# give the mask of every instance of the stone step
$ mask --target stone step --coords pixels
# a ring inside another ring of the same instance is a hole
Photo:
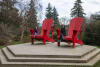
[[[16,57],[9,52],[7,48],[3,48],[2,51],[5,56],[8,60],[8,61],[13,62],[56,62],[61,63],[59,62],[66,63],[86,63],[94,57],[100,53],[100,50],[98,49],[95,50],[86,55],[81,58],[46,58],[48,57],[44,58],[38,57],[39,58],[33,57]]]
[[[36,57],[47,58],[45,57],[50,58],[80,58],[88,54],[89,53],[90,53],[96,49],[96,47],[91,47],[93,48],[87,49],[89,50],[84,52],[84,53],[77,55],[55,55],[57,54],[53,55],[46,55],[48,54],[44,55],[40,54],[39,55],[33,54],[35,55],[23,54],[17,54],[12,51],[14,50],[10,50],[12,49],[8,46],[7,48],[14,56],[19,57]]]
[[[91,59],[92,60],[86,63],[60,63],[54,62],[56,63],[52,62],[11,62],[7,61],[7,60],[4,54],[0,51],[0,60],[2,65],[0,67],[36,67],[40,66],[41,67],[41,66],[46,67],[44,66],[49,67],[47,66],[56,67],[54,66],[60,67],[65,66],[63,67],[68,66],[83,66],[81,67],[86,66],[86,67],[89,66],[93,66],[96,62],[100,60],[100,55],[99,53],[96,57],[95,55],[95,58]]]

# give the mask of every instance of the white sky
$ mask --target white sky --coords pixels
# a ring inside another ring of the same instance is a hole
[[[42,14],[43,15],[39,16],[41,19],[40,20],[40,24],[41,22],[45,17],[46,9],[48,5],[49,2],[53,8],[55,6],[59,15],[59,18],[63,17],[66,18],[66,23],[68,19],[69,21],[70,17],[71,9],[72,9],[76,0],[40,0],[42,4],[43,7]],[[90,15],[100,11],[100,0],[80,0],[83,2],[82,4],[85,14],[86,12],[86,17],[89,17]],[[23,4],[27,3],[25,4],[29,3],[30,0],[21,0],[22,1],[25,3]],[[41,16],[42,16],[43,17],[41,17]],[[20,1],[20,0],[19,0],[19,1]]]
[[[71,9],[72,7],[73,9],[74,3],[76,0],[42,0],[43,9],[43,13],[45,16],[45,10],[47,9],[45,9],[48,5],[49,1],[51,3],[52,7],[55,6],[58,12],[59,16],[60,17],[67,16],[65,17],[70,17]],[[100,0],[81,0],[83,3],[82,4],[84,11],[87,15],[85,16],[90,16],[90,14],[100,11]]]

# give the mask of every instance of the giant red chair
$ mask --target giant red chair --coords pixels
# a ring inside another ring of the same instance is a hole
[[[31,41],[33,45],[34,43],[34,39],[41,40],[44,42],[45,45],[47,40],[48,41],[49,41],[53,43],[54,42],[53,37],[53,27],[52,29],[53,20],[51,19],[45,19],[42,24],[41,34],[36,36],[35,39],[33,34],[34,32],[34,30],[32,29],[30,30],[31,36]],[[51,32],[51,37],[49,37],[49,33]]]
[[[75,47],[75,43],[77,43],[83,45],[82,38],[82,28],[83,18],[79,17],[75,17],[77,18],[72,18],[70,21],[68,32],[68,35],[66,36],[64,36],[64,41],[67,42],[73,42],[73,47]],[[59,40],[60,34],[60,30],[58,28],[57,30],[57,40]],[[78,37],[79,31],[80,33],[80,40]],[[58,41],[58,46],[60,46],[60,43]]]

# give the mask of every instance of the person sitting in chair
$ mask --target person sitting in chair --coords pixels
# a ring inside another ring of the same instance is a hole
[[[33,35],[34,35],[34,39],[35,38],[38,32],[38,31],[37,27],[35,27]]]
[[[58,42],[58,46],[60,46],[60,43],[63,39],[64,41],[64,36],[66,36],[66,32],[64,24],[63,26],[62,24],[61,29],[60,36]]]

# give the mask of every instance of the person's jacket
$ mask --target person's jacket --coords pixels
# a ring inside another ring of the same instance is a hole
[[[65,37],[66,36],[66,32],[65,28],[61,28],[61,35],[62,33]]]

